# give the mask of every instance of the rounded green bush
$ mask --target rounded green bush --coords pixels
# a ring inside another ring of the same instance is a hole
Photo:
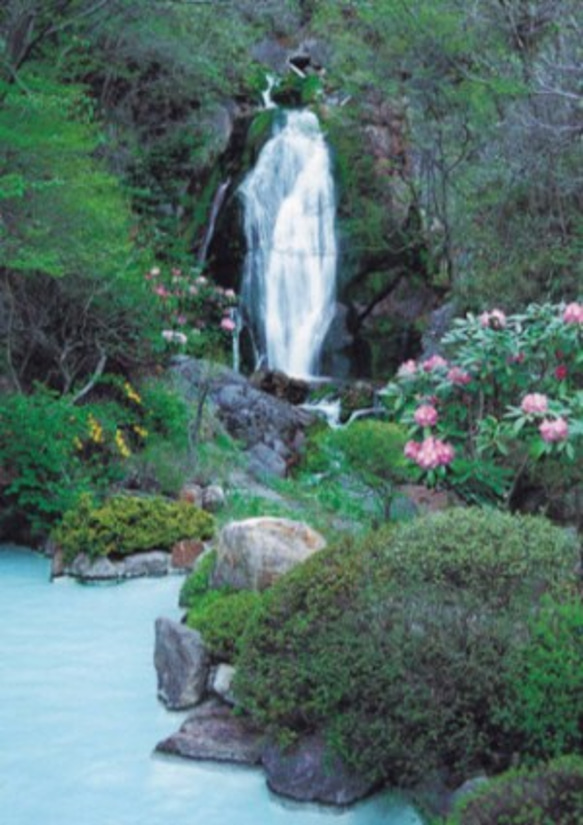
[[[53,535],[56,542],[63,550],[66,561],[70,561],[82,551],[93,558],[110,555],[121,556],[152,549],[170,549],[174,543],[182,539],[210,540],[214,531],[214,521],[211,515],[187,502],[171,501],[158,496],[142,497],[119,495],[110,498],[100,505],[95,504],[91,496],[82,496],[75,508],[67,512]]]
[[[530,769],[510,771],[481,787],[468,798],[461,801],[452,815],[447,821],[447,825],[580,825],[583,821],[583,759],[575,756],[567,756]]]
[[[578,548],[574,538],[540,518],[525,518],[476,509],[458,509],[373,533],[357,543],[350,539],[319,553],[281,579],[267,594],[247,629],[238,663],[236,690],[240,702],[258,722],[283,739],[323,729],[332,748],[358,772],[396,784],[415,784],[433,769],[446,769],[454,782],[472,770],[490,768],[510,758],[509,743],[496,712],[508,696],[505,677],[511,652],[527,631],[528,618],[544,592],[569,593],[575,588]]]
[[[226,661],[233,661],[240,650],[241,642],[250,619],[261,604],[261,595],[253,591],[233,591],[210,590],[205,594],[199,597],[189,611],[187,617],[187,626],[200,632],[208,649],[215,658]]]
[[[187,576],[182,585],[179,596],[179,607],[188,608],[194,607],[198,599],[206,593],[210,587],[210,578],[216,562],[216,551],[213,550],[206,553],[199,558],[193,571]]]

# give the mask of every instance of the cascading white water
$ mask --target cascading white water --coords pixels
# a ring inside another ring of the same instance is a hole
[[[316,116],[308,111],[291,111],[284,114],[283,123],[261,151],[255,167],[247,176],[241,187],[244,204],[247,251],[242,290],[242,309],[253,338],[257,365],[280,370],[294,377],[310,377],[318,374],[322,346],[334,313],[337,254],[335,231],[335,199],[329,152]]]

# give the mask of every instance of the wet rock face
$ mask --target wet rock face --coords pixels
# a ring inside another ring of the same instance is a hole
[[[318,734],[301,739],[299,743],[287,751],[283,751],[278,745],[272,744],[265,748],[262,760],[267,780],[268,786],[275,792],[297,800],[319,802],[340,805],[350,804],[370,794],[374,788],[372,783],[349,772],[342,760],[329,754],[322,736]]]
[[[303,440],[303,431],[316,419],[313,415],[283,400],[254,387],[247,378],[227,368],[212,366],[196,359],[184,357],[174,359],[173,371],[187,400],[196,401],[200,392],[207,391],[210,402],[214,406],[217,416],[229,434],[243,443],[247,449],[252,462],[251,469],[255,475],[285,475],[289,466],[294,463]]]
[[[265,517],[244,520],[226,525],[220,533],[217,548],[217,558],[212,577],[213,587],[232,587],[236,589],[248,589],[260,591],[270,586],[285,573],[325,546],[325,539],[317,532],[305,524],[287,519]]]
[[[209,670],[209,657],[199,633],[169,619],[159,618],[155,624],[155,643],[154,662],[157,674],[159,697],[170,710],[181,710],[194,706],[201,701],[205,693]]]
[[[230,708],[218,701],[211,699],[196,708],[177,732],[161,742],[156,747],[156,751],[196,760],[206,760],[253,765],[260,763],[263,744],[263,734],[243,717],[234,716]]]

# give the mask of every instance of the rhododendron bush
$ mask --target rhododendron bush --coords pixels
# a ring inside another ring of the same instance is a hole
[[[166,328],[161,331],[161,340],[173,350],[219,359],[230,353],[232,335],[237,327],[235,310],[237,303],[237,296],[233,290],[220,287],[195,270],[188,273],[176,267],[165,273],[157,266],[145,273],[145,278],[150,284],[152,293],[159,305]]]
[[[384,390],[384,398],[392,419],[410,425],[410,437],[405,447],[405,455],[421,477],[430,484],[447,483],[470,500],[498,500],[512,505],[522,485],[534,482],[548,464],[559,461],[569,472],[569,479],[582,474],[583,454],[583,304],[573,303],[566,305],[531,305],[522,313],[507,316],[500,308],[456,320],[441,342],[440,353],[417,361],[409,360],[400,367],[395,378]]]

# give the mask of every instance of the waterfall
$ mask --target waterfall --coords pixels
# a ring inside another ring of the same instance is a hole
[[[266,366],[296,377],[310,377],[318,374],[321,349],[334,313],[336,269],[335,200],[329,153],[316,116],[308,111],[290,111],[283,114],[281,123],[273,136],[262,149],[255,167],[246,177],[240,189],[244,204],[247,249],[241,297],[243,316],[252,334],[257,366]]]

